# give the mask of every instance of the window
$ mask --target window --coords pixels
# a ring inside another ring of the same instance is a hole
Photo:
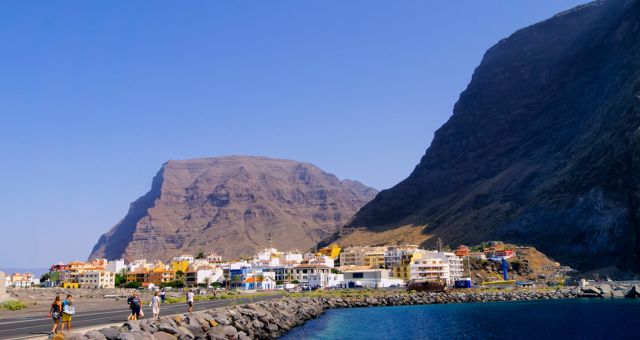
[[[364,273],[360,272],[355,272],[357,273],[353,273],[352,276],[354,279],[357,278],[362,278],[364,277]]]

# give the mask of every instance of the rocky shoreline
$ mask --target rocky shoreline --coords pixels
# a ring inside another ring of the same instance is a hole
[[[335,308],[347,308],[476,302],[545,300],[554,299],[567,299],[585,297],[627,297],[636,298],[640,297],[640,285],[630,286],[613,286],[608,284],[578,288],[562,288],[555,290],[532,290],[526,289],[507,291],[457,291],[442,293],[415,292],[409,293],[401,292],[381,294],[364,294],[356,296],[300,297],[289,297],[281,299],[214,309],[187,314],[168,316],[163,316],[157,321],[150,320],[130,321],[119,327],[109,327],[83,334],[75,333],[68,335],[65,339],[120,340],[148,340],[235,339],[274,339],[280,337],[290,330],[322,315],[325,310]]]

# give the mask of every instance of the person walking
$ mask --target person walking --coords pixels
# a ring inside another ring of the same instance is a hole
[[[62,304],[62,317],[61,332],[64,332],[65,326],[66,324],[67,328],[67,332],[71,332],[71,322],[72,318],[75,314],[75,307],[73,302],[73,298],[71,294],[69,294]]]
[[[60,322],[62,315],[62,302],[60,296],[56,296],[54,301],[51,306],[48,315],[48,317],[52,319],[53,321],[53,327],[51,333],[52,334],[56,334],[57,332],[57,328]]]
[[[151,306],[153,316],[153,320],[158,320],[158,318],[160,310],[160,305],[162,302],[160,297],[160,293],[157,291],[155,291],[153,296],[149,305],[150,308]]]
[[[194,301],[194,295],[195,295],[191,289],[190,289],[187,294],[187,298],[188,310],[189,313],[193,313]]]
[[[132,294],[128,297],[127,301],[130,311],[130,313],[127,319],[128,320],[134,320],[133,318],[132,305],[132,301],[134,297],[133,293],[130,293]]]
[[[164,287],[160,293],[160,298],[163,305],[165,303],[166,293],[165,288],[164,290]]]
[[[142,311],[142,303],[139,296],[139,292],[135,291],[132,299],[131,300],[131,305],[130,303],[131,309],[131,315],[132,319],[130,320],[138,320],[143,316]]]

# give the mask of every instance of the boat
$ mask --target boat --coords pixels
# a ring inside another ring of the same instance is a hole
[[[446,284],[441,280],[412,280],[407,283],[406,288],[409,291],[413,290],[423,292],[444,292],[446,289]]]

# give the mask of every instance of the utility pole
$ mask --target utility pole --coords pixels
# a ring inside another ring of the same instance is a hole
[[[441,238],[438,238],[437,242],[438,252],[442,252],[442,242]]]

